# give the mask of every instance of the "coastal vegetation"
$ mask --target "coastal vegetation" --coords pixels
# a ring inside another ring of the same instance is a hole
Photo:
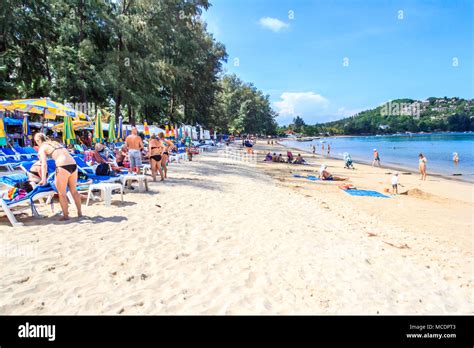
[[[0,99],[10,99],[40,97],[49,97],[54,100],[93,107],[86,110],[92,117],[98,107],[106,109],[117,118],[122,115],[125,122],[134,124],[147,119],[148,123],[175,123],[200,124],[222,131],[273,133],[276,126],[268,97],[251,84],[245,83],[234,76],[224,76],[223,64],[227,59],[227,53],[224,45],[216,40],[206,29],[206,24],[201,18],[202,13],[212,5],[206,0],[187,1],[183,0],[159,1],[147,0],[3,0],[0,9]]]
[[[426,100],[420,101],[409,99],[398,99],[369,110],[363,111],[353,116],[330,122],[321,124],[309,125],[305,124],[301,117],[297,116],[289,126],[279,128],[277,133],[282,134],[291,130],[305,136],[313,136],[322,134],[345,135],[372,134],[390,134],[402,132],[424,132],[455,131],[459,132],[474,131],[474,100],[458,98],[441,98],[431,97]]]

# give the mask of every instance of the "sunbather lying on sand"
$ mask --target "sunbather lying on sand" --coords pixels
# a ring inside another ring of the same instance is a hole
[[[322,164],[319,171],[319,178],[322,180],[341,181],[349,180],[346,178],[334,176],[329,172],[327,170],[327,166],[326,164]]]

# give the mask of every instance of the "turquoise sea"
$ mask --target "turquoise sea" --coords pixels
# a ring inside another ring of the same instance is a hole
[[[418,171],[418,154],[423,153],[428,160],[427,165],[428,174],[439,174],[447,176],[453,176],[453,174],[461,174],[460,179],[474,182],[474,133],[442,133],[374,136],[340,137],[330,137],[309,141],[302,142],[293,140],[286,140],[281,143],[285,145],[306,151],[310,151],[313,144],[317,145],[317,153],[321,154],[321,146],[324,142],[326,152],[327,144],[331,144],[331,157],[342,158],[344,152],[349,152],[356,164],[357,161],[366,163],[372,161],[373,148],[376,148],[379,152],[382,165],[390,165]],[[458,152],[460,160],[457,166],[453,163],[453,152]]]

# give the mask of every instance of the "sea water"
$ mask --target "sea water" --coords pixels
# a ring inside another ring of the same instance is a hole
[[[378,149],[382,165],[390,165],[418,171],[418,156],[421,152],[427,159],[427,173],[438,174],[449,176],[455,175],[463,180],[474,182],[474,133],[443,133],[375,136],[338,137],[330,137],[304,142],[285,139],[282,143],[286,146],[292,147],[311,152],[313,143],[317,148],[317,154],[321,155],[321,144],[325,146],[325,155],[327,151],[327,145],[331,144],[331,157],[342,158],[344,152],[350,153],[354,162],[360,161],[365,163],[373,161],[373,150]],[[458,165],[453,164],[453,152],[457,152],[460,160]]]

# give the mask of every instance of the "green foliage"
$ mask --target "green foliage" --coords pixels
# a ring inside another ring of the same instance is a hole
[[[206,24],[199,18],[203,11],[211,5],[205,0],[2,0],[0,10],[0,99],[9,99],[47,96],[61,102],[94,103],[97,108],[104,108],[117,116],[124,114],[124,120],[133,123],[142,121],[146,118],[149,123],[180,122],[206,125],[220,129],[251,132],[270,132],[274,130],[274,116],[267,97],[250,85],[243,83],[235,77],[221,77],[222,64],[227,58],[226,47],[206,31]]]

